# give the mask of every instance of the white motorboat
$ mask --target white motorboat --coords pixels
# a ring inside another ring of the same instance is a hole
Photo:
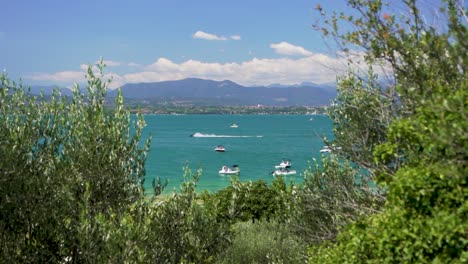
[[[283,169],[291,167],[291,161],[289,160],[283,160],[280,164],[275,166],[276,169]]]
[[[218,147],[215,147],[214,151],[221,152],[225,152],[225,150],[226,150],[224,146],[220,145],[216,146]]]
[[[233,165],[232,167],[227,166],[223,166],[219,172],[219,174],[228,175],[235,175],[240,173],[240,169],[237,165]]]
[[[340,147],[332,146],[331,148],[328,146],[324,146],[320,151],[320,153],[329,153],[333,151],[331,150],[335,151],[339,150],[338,151],[342,149],[342,147]]]
[[[324,146],[320,151],[320,153],[328,153],[332,151],[328,146]]]
[[[281,176],[290,175],[294,175],[296,174],[296,170],[293,170],[285,168],[283,169],[278,169],[271,173],[275,176]]]
[[[234,128],[238,128],[238,125],[234,123],[229,127]]]

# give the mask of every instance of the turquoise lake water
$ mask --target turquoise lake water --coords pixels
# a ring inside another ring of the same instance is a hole
[[[287,177],[288,181],[292,179],[296,182],[301,182],[303,178],[303,173],[308,167],[313,158],[320,158],[319,150],[324,146],[321,137],[325,136],[329,138],[332,136],[332,125],[327,116],[293,115],[145,115],[146,126],[144,130],[146,137],[151,131],[152,135],[152,142],[146,165],[146,175],[145,188],[149,191],[152,179],[158,176],[170,182],[164,193],[171,193],[174,188],[178,189],[183,180],[183,167],[188,165],[194,173],[200,167],[203,171],[197,189],[198,193],[203,190],[216,191],[230,184],[230,177],[219,175],[219,171],[223,165],[239,165],[241,171],[239,177],[241,181],[255,180],[262,179],[268,182],[273,180],[271,173],[276,165],[280,163],[282,159],[291,159],[293,168],[298,174]],[[213,151],[217,145],[224,145],[227,151],[223,153]],[[201,137],[189,137],[196,132]],[[233,123],[237,124],[239,128],[230,128]]]

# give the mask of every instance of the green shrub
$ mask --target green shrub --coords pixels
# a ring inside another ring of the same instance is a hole
[[[102,65],[97,65],[101,73],[95,74],[89,66],[87,77],[87,95],[82,94],[76,85],[72,98],[68,100],[55,91],[50,100],[34,97],[27,93],[22,86],[10,81],[4,73],[0,77],[0,247],[1,260],[17,262],[61,262],[68,257],[75,261],[88,259],[89,248],[95,246],[96,250],[103,245],[91,239],[82,240],[80,226],[86,225],[97,215],[108,217],[112,214],[125,212],[133,203],[141,198],[143,193],[141,184],[145,172],[144,164],[149,146],[149,141],[141,145],[141,132],[145,122],[139,114],[136,123],[131,123],[129,112],[124,109],[122,94],[117,95],[115,108],[111,112],[105,111],[104,106],[107,84],[97,75],[102,75]]]
[[[98,253],[91,247],[90,252],[97,253],[86,262],[133,263],[213,263],[218,255],[222,253],[228,245],[231,235],[229,227],[226,223],[217,222],[215,216],[209,213],[196,199],[195,189],[200,175],[200,171],[192,175],[191,171],[186,167],[185,174],[186,180],[183,184],[180,191],[167,197],[160,197],[148,200],[141,200],[133,205],[130,209],[121,215],[113,214],[111,218],[105,218],[101,214],[89,220],[90,227],[82,226],[82,235],[91,234],[82,240],[88,241],[92,239],[100,247]]]
[[[232,228],[234,233],[232,244],[219,262],[222,263],[304,263],[305,259],[305,251],[306,247],[305,243],[292,232],[286,224],[273,221],[268,221],[262,220],[254,222],[241,222],[234,224]]]
[[[342,160],[336,154],[331,154],[326,156],[322,156],[321,163],[315,162],[314,167],[310,167],[305,173],[305,180],[303,186],[297,189],[297,198],[295,201],[295,209],[291,212],[294,216],[292,224],[295,228],[297,232],[302,238],[310,243],[317,244],[327,241],[334,241],[340,229],[346,225],[365,216],[379,211],[385,201],[383,193],[370,179],[368,174],[350,165],[346,160]]]
[[[150,260],[159,263],[208,263],[213,262],[216,256],[225,249],[228,244],[230,236],[229,225],[226,223],[218,222],[215,215],[210,213],[204,206],[200,205],[196,199],[196,185],[201,174],[201,170],[193,175],[187,167],[185,174],[186,181],[182,186],[181,191],[162,201],[154,201],[150,208],[150,213],[146,214],[147,236],[144,251],[151,256]]]
[[[334,22],[334,36],[349,44],[357,45],[365,50],[367,63],[382,62],[391,67],[395,78],[392,88],[398,92],[397,103],[402,107],[387,128],[386,141],[373,148],[373,162],[378,168],[377,181],[387,187],[387,201],[381,213],[359,220],[348,226],[339,236],[336,244],[328,243],[311,249],[310,263],[468,263],[468,168],[467,164],[468,124],[466,113],[468,93],[468,66],[466,8],[460,2],[449,0],[440,2],[440,10],[443,15],[438,28],[428,25],[415,0],[403,2],[403,6],[412,12],[407,15],[398,16],[386,13],[390,10],[379,0],[367,1],[349,1],[350,5],[362,15],[358,18],[343,15],[339,17],[350,22],[356,27],[344,34],[337,34],[337,26]]]
[[[229,186],[212,194],[205,193],[200,196],[206,206],[217,215],[219,221],[226,221],[231,222],[267,219],[282,218],[284,217],[291,201],[291,189],[286,188],[286,185],[281,177],[277,177],[270,187],[264,180],[259,180],[252,182],[241,183],[235,177]]]

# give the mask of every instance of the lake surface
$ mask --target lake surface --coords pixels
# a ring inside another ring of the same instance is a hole
[[[319,150],[324,146],[321,137],[325,136],[329,139],[332,135],[332,125],[327,116],[293,115],[145,115],[146,126],[144,130],[144,137],[152,133],[152,142],[146,165],[146,177],[145,188],[150,192],[152,179],[159,176],[170,181],[164,193],[171,193],[174,188],[178,189],[183,180],[183,168],[188,165],[194,173],[200,168],[204,171],[198,184],[197,192],[202,190],[215,191],[229,185],[230,176],[221,176],[218,172],[223,165],[239,165],[241,171],[239,177],[241,181],[255,180],[262,179],[268,182],[273,180],[271,173],[278,164],[284,159],[291,159],[293,168],[298,174],[286,177],[300,183],[303,179],[303,173],[309,166],[313,158],[320,158]],[[227,152],[215,152],[214,148],[218,145],[224,145]],[[238,128],[230,128],[233,123],[237,124]],[[197,137],[191,137],[195,132]]]

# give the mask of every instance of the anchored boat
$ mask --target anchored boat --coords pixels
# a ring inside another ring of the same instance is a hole
[[[292,170],[287,168],[282,168],[284,169],[278,169],[271,173],[275,176],[281,176],[290,175],[294,175],[296,174],[296,170]]]
[[[275,166],[276,169],[283,169],[291,167],[291,161],[289,160],[282,160],[282,162],[278,165]]]
[[[225,150],[226,150],[224,146],[220,145],[216,146],[218,147],[215,147],[214,151],[221,152],[225,152]]]
[[[235,175],[240,173],[240,169],[238,165],[234,165],[230,167],[228,166],[223,166],[219,172],[219,174],[228,175]]]

